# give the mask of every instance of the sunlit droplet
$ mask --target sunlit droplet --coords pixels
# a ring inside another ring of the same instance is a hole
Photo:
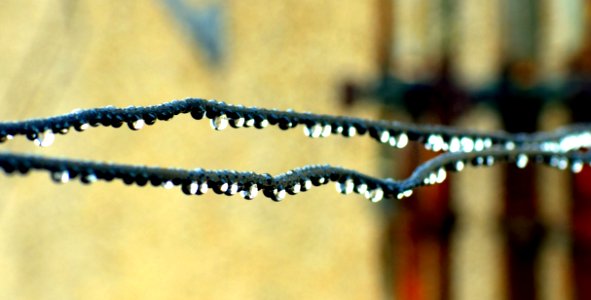
[[[170,181],[166,181],[162,183],[162,187],[166,189],[172,189],[174,186],[173,182],[169,180]]]
[[[517,167],[522,169],[526,167],[528,163],[528,158],[527,156],[523,154],[518,154],[516,158],[516,163]]]
[[[401,149],[405,147],[408,144],[409,140],[407,134],[403,132],[404,133],[399,134],[397,140],[397,144],[396,146]]]
[[[225,129],[228,125],[228,119],[226,115],[224,114],[221,115],[211,120],[211,125],[213,129],[220,131]]]
[[[130,126],[132,130],[138,130],[142,129],[145,125],[145,121],[143,119],[139,119],[131,123],[131,126]]]
[[[256,184],[252,184],[251,186],[246,189],[241,191],[241,196],[247,200],[251,200],[255,198],[258,194],[259,192],[258,187]]]
[[[68,171],[64,170],[65,171],[61,171],[53,172],[51,175],[52,180],[57,183],[65,183],[69,182],[70,178],[70,175]]]
[[[584,166],[582,162],[578,160],[576,160],[571,163],[571,171],[574,173],[580,173],[582,171],[583,167]]]
[[[52,145],[54,143],[55,139],[55,135],[52,131],[48,129],[42,133],[37,136],[34,141],[35,145],[39,146],[40,147],[48,147]]]

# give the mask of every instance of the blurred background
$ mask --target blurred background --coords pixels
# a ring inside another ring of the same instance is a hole
[[[523,132],[552,129],[568,123],[591,121],[591,1],[585,0],[450,0],[294,1],[162,0],[142,1],[4,0],[0,6],[0,120],[17,120],[61,114],[79,108],[154,104],[187,97],[213,98],[235,104],[369,118],[453,125],[472,129]],[[341,196],[331,187],[318,188],[276,204],[261,197],[252,201],[212,194],[190,198],[178,191],[100,182],[87,186],[74,182],[59,186],[42,173],[0,178],[0,299],[531,299],[591,299],[591,167],[575,175],[535,165],[519,170],[512,166],[500,165],[485,169],[469,168],[439,186],[421,189],[410,199],[372,204],[357,196]],[[306,139],[301,131],[239,129],[214,132],[207,123],[182,116],[136,132],[102,127],[58,137],[52,148],[40,149],[21,137],[2,145],[7,150],[53,156],[171,167],[250,170],[275,174],[306,164],[326,163],[351,168],[376,176],[402,178],[419,163],[435,155],[413,145],[400,152],[384,148],[367,138]]]

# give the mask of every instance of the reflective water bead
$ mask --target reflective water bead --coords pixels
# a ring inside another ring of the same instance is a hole
[[[218,116],[211,120],[211,125],[213,129],[220,131],[225,129],[228,125],[228,119],[226,115],[225,114],[221,114],[223,115]]]
[[[241,196],[247,200],[251,200],[255,198],[258,194],[259,192],[258,187],[256,184],[252,184],[251,186],[246,189],[241,191]]]
[[[408,144],[409,140],[407,134],[403,132],[404,133],[399,134],[397,140],[397,142],[396,146],[401,149],[405,147]]]
[[[208,193],[207,192],[209,188],[207,182],[204,182],[200,184],[199,188],[199,192],[202,194]]]
[[[255,123],[255,120],[253,119],[249,119],[245,121],[245,124],[244,122],[245,127],[253,127]]]
[[[68,171],[66,170],[62,171],[53,172],[51,175],[52,180],[57,183],[65,183],[69,182],[70,178],[70,175]]]
[[[336,133],[341,134],[343,133],[343,127],[339,125],[336,129]]]
[[[437,176],[437,183],[443,183],[445,180],[447,176],[447,173],[444,168],[440,168],[438,171]]]
[[[268,127],[269,123],[270,122],[266,119],[262,119],[264,120],[261,120],[260,125],[261,128],[265,128]]]
[[[379,140],[381,143],[385,143],[389,142],[390,136],[390,135],[389,131],[385,130],[383,131],[382,131],[380,135]]]
[[[55,134],[49,129],[42,133],[37,136],[34,141],[35,145],[39,146],[40,147],[48,147],[52,145],[54,143],[55,139]]]
[[[322,130],[321,137],[326,137],[330,136],[332,130],[332,126],[330,124],[326,124],[323,128]]]
[[[485,160],[487,166],[492,166],[494,163],[494,157],[492,156],[487,156]]]
[[[229,186],[227,182],[226,184],[225,181],[219,188],[219,190],[223,193],[224,193],[228,190]]]
[[[383,199],[384,193],[382,189],[378,187],[370,192],[369,195],[369,200],[374,203],[376,203],[382,200]]]
[[[350,126],[347,131],[347,135],[348,137],[352,137],[356,135],[357,134],[357,130],[354,126]]]
[[[396,138],[393,136],[390,137],[388,142],[390,146],[395,147],[397,143]]]
[[[89,129],[91,127],[89,123],[85,123],[81,124],[78,128],[81,132],[82,131]]]
[[[199,184],[196,182],[191,182],[191,184],[189,186],[188,190],[191,195],[196,195],[199,189]]]
[[[86,174],[88,175],[84,176],[84,180],[83,181],[87,183],[92,183],[97,181],[98,179],[96,175],[91,173],[92,174]]]
[[[405,197],[409,197],[413,194],[413,190],[409,190],[411,189],[404,191],[403,194]]]
[[[313,138],[318,138],[322,135],[323,129],[324,127],[320,124],[317,123],[312,126],[310,132],[310,136]]]
[[[476,139],[474,143],[474,151],[480,151],[484,150],[484,141],[481,139]]]
[[[581,161],[577,160],[576,160],[571,163],[571,171],[574,173],[580,173],[582,171],[583,167],[583,163]]]
[[[467,152],[472,152],[474,149],[474,142],[471,138],[467,137],[463,137],[460,139],[461,147],[462,151]]]
[[[173,182],[169,180],[170,181],[166,181],[162,183],[162,187],[166,189],[172,189],[174,186]]]
[[[449,147],[449,151],[452,152],[458,152],[461,150],[461,146],[460,139],[456,137],[452,137],[450,140]]]
[[[130,128],[133,130],[138,130],[142,129],[145,125],[145,121],[142,119],[138,119],[130,124]]]
[[[301,184],[299,183],[297,183],[293,185],[291,189],[292,193],[296,194],[300,192],[301,190]]]
[[[345,180],[347,181],[341,182],[337,182],[336,184],[336,188],[339,193],[347,195],[348,194],[352,193],[354,189],[354,185],[353,180],[349,179]]]
[[[304,182],[304,188],[306,191],[312,188],[312,180],[308,179],[305,181]]]
[[[431,184],[433,184],[437,182],[438,178],[438,174],[434,172],[429,175],[429,179],[428,183]]]
[[[285,190],[283,189],[274,189],[273,193],[275,197],[274,201],[281,201],[285,198],[287,194]]]
[[[516,163],[517,167],[522,169],[526,167],[528,163],[528,159],[527,155],[523,154],[518,154],[516,158]]]
[[[239,128],[244,126],[245,124],[245,119],[243,117],[239,117],[241,118],[235,119],[230,120],[230,125],[231,125],[236,128]]]
[[[367,192],[367,188],[368,188],[366,184],[363,183],[358,185],[354,188],[356,188],[356,192],[360,194],[365,194]]]
[[[484,144],[484,148],[488,148],[492,147],[493,143],[491,138],[485,138],[483,142]]]
[[[465,165],[463,161],[457,161],[455,164],[455,170],[458,171],[458,172],[463,170]]]
[[[557,165],[558,169],[563,170],[565,170],[568,166],[568,160],[566,158],[562,157],[560,158],[558,158]]]
[[[232,183],[229,188],[229,193],[232,195],[236,194],[238,192],[239,188],[238,184],[236,183]]]
[[[509,141],[505,143],[505,148],[508,150],[514,150],[515,148],[515,143],[511,141]]]

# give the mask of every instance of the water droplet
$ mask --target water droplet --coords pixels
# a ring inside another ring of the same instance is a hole
[[[320,124],[317,123],[312,126],[310,132],[310,136],[313,138],[318,138],[322,135],[323,129],[324,127]]]
[[[286,196],[287,192],[283,189],[277,190],[279,189],[274,189],[273,192],[275,199],[273,200],[278,201],[282,201]]]
[[[202,194],[208,193],[207,192],[209,188],[207,182],[204,182],[200,184],[199,191]]]
[[[370,191],[369,196],[369,200],[374,203],[376,203],[382,200],[384,195],[384,193],[382,189],[378,187],[379,188],[373,189],[375,190]]]
[[[260,122],[259,127],[264,128],[268,127],[269,123],[270,122],[266,119],[264,119]]]
[[[357,134],[357,130],[354,126],[350,126],[347,130],[347,135],[348,137],[352,137],[356,135]]]
[[[224,193],[228,190],[229,186],[227,182],[226,184],[225,182],[219,187],[221,188],[219,188],[222,193]]]
[[[576,160],[571,163],[571,171],[574,173],[580,173],[582,171],[583,167],[583,163],[581,161],[577,160]]]
[[[485,161],[487,166],[492,166],[494,163],[494,157],[492,156],[487,156]]]
[[[40,147],[48,147],[52,145],[54,143],[55,139],[55,134],[49,129],[42,133],[37,136],[34,140],[35,145],[39,146]]]
[[[458,152],[461,150],[461,146],[460,139],[456,137],[452,137],[450,140],[449,147],[449,151],[452,152]]]
[[[65,171],[61,171],[53,172],[51,175],[52,180],[57,183],[65,183],[69,182],[70,178],[70,175],[68,171],[64,170]]]
[[[356,192],[360,194],[365,194],[367,191],[368,186],[366,184],[362,183],[358,185],[354,188],[356,188]]]
[[[437,173],[437,177],[436,182],[439,183],[443,183],[445,180],[447,176],[447,173],[445,169],[444,168],[440,168]]]
[[[397,143],[396,138],[393,136],[391,136],[388,142],[390,146],[395,147]]]
[[[484,141],[481,139],[476,139],[474,143],[474,151],[480,151],[484,150]]]
[[[379,140],[381,143],[385,143],[389,142],[390,136],[390,135],[389,131],[385,130],[383,131],[382,131],[380,135]]]
[[[397,198],[397,199],[401,200],[400,199],[407,197],[410,197],[413,193],[413,191],[409,189],[410,190],[408,190],[398,193]]]
[[[255,120],[253,119],[249,119],[245,121],[245,127],[253,127],[255,123]]]
[[[460,140],[461,145],[461,149],[465,152],[472,152],[474,149],[474,142],[471,138],[467,137],[462,137]]]
[[[98,179],[96,175],[91,173],[92,174],[88,174],[83,177],[83,182],[88,183],[93,183],[97,181]]]
[[[145,121],[143,119],[139,119],[133,122],[129,125],[130,129],[134,130],[138,130],[142,129],[145,125]]]
[[[244,126],[245,124],[245,119],[243,117],[239,117],[241,118],[235,119],[230,120],[230,125],[234,127],[235,128],[239,128]]]
[[[78,128],[80,131],[84,131],[90,128],[91,127],[89,123],[85,123],[81,124]]]
[[[336,133],[341,134],[343,133],[343,127],[339,125],[336,129]]]
[[[166,189],[172,189],[174,186],[173,182],[169,180],[170,181],[166,181],[162,183],[162,187]]]
[[[527,156],[523,154],[518,154],[516,158],[516,163],[517,167],[522,169],[526,167],[528,163],[528,158]]]
[[[568,160],[566,158],[562,157],[560,158],[558,158],[557,165],[558,169],[563,170],[565,170],[568,166]]]
[[[514,150],[515,148],[515,143],[511,141],[509,141],[505,143],[505,148],[508,150]]]
[[[484,144],[484,148],[487,148],[485,149],[492,147],[493,143],[491,138],[485,138],[483,142]]]
[[[220,131],[225,129],[228,125],[228,119],[226,115],[224,114],[221,115],[211,120],[211,125],[213,129]]]
[[[252,200],[257,196],[259,192],[258,187],[256,184],[252,184],[251,186],[246,189],[242,190],[241,193],[242,197],[246,199],[247,200]]]
[[[455,167],[456,171],[460,172],[461,171],[464,169],[465,165],[463,161],[458,161],[455,163]]]
[[[396,146],[401,149],[405,147],[408,144],[409,140],[407,134],[403,132],[404,133],[399,134],[398,138],[397,139],[397,144]]]
[[[199,189],[199,184],[196,182],[191,182],[190,186],[189,184],[189,189],[188,189],[190,194],[193,195],[197,194],[197,193]]]
[[[296,185],[295,183],[291,189],[291,192],[294,194],[296,194],[300,192],[301,190],[301,185],[300,183],[296,183]]]
[[[432,184],[433,184],[437,182],[438,176],[438,174],[434,172],[429,175],[429,182],[427,183]]]
[[[475,158],[474,157],[474,161],[473,164],[477,166],[480,166],[484,164],[484,158],[479,156]]]
[[[332,126],[330,124],[326,124],[323,128],[322,130],[321,137],[326,137],[330,136],[332,130]]]
[[[230,186],[229,190],[229,194],[232,195],[236,194],[238,191],[239,187],[237,183],[232,183]]]
[[[311,180],[308,179],[304,181],[303,190],[306,191],[312,188],[313,184]]]
[[[324,184],[326,181],[327,180],[323,177],[320,177],[318,180],[318,181],[320,184]]]
[[[354,190],[355,186],[353,181],[352,179],[348,179],[343,182],[337,182],[336,184],[336,188],[339,193],[347,195],[347,194],[351,194]]]

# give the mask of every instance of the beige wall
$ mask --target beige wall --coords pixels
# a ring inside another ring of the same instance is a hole
[[[127,187],[120,183],[98,183],[86,187],[76,181],[62,186],[51,183],[46,174],[36,173],[26,176],[0,177],[0,298],[5,299],[213,299],[377,299],[382,294],[379,243],[381,233],[379,207],[354,196],[344,197],[335,193],[332,185],[277,203],[261,197],[251,202],[235,197],[209,195],[193,199],[173,189]],[[55,115],[80,107],[147,105],[185,97],[214,97],[231,103],[373,117],[375,108],[345,112],[339,106],[338,86],[349,76],[362,77],[373,74],[373,2],[356,1],[228,1],[226,29],[229,51],[221,67],[209,67],[204,57],[158,1],[5,1],[0,6],[0,120],[10,120]],[[40,149],[20,138],[1,146],[6,150],[56,156],[175,167],[250,170],[276,173],[305,164],[328,163],[357,169],[376,175],[375,144],[367,139],[346,140],[334,137],[323,140],[307,140],[299,130],[284,133],[274,128],[263,131],[250,129],[213,132],[206,122],[194,122],[186,116],[136,132],[99,128],[59,137],[50,149]]]

